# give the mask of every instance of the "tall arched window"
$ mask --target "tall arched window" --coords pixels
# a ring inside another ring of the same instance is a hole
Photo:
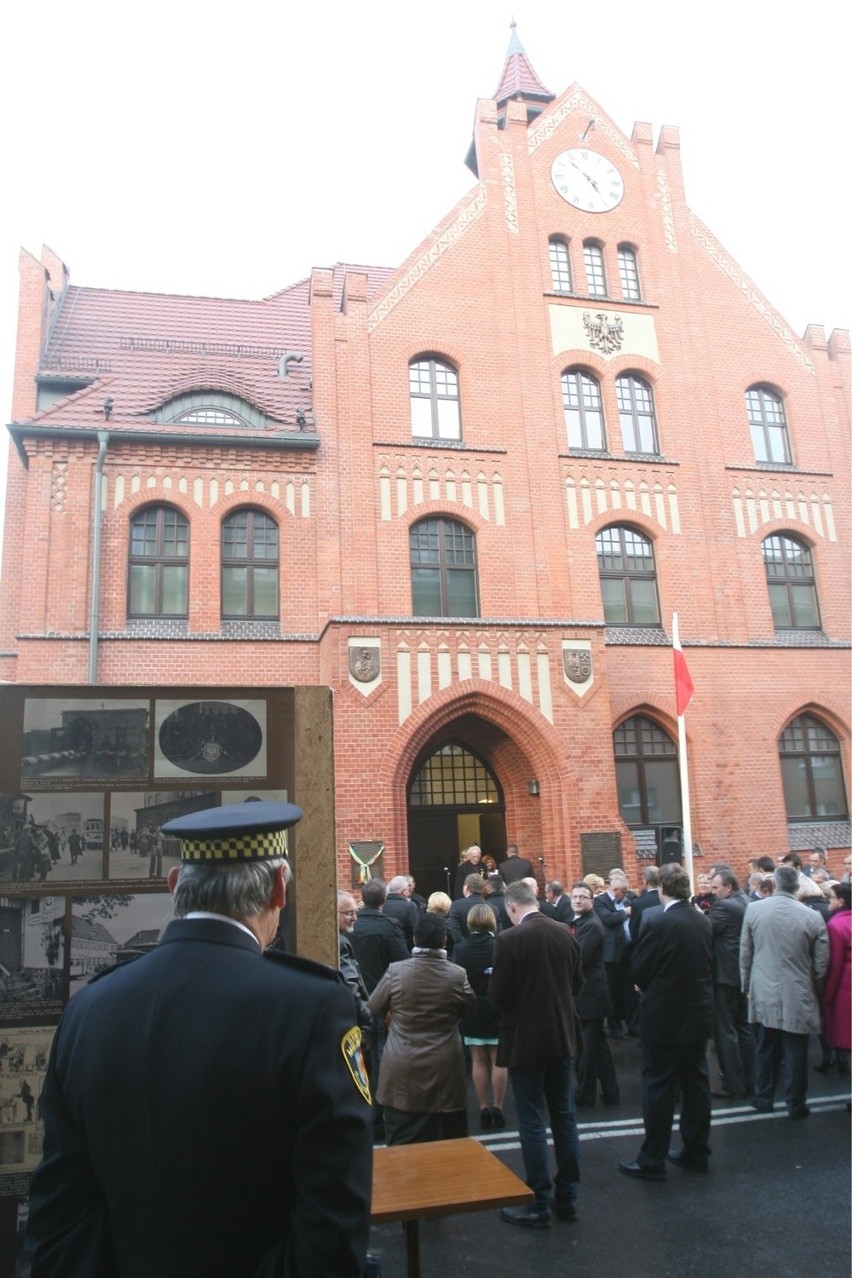
[[[128,617],[187,617],[189,542],[189,523],[178,510],[168,506],[148,506],[133,516],[130,525],[128,592]]]
[[[802,714],[792,720],[782,732],[779,743],[779,752],[787,816],[789,820],[846,819],[848,812],[839,741],[827,726],[811,714]]]
[[[657,432],[652,389],[648,383],[636,374],[626,374],[616,378],[616,392],[625,452],[629,454],[658,454]]]
[[[605,450],[604,421],[600,385],[596,378],[582,369],[569,369],[561,375],[563,404],[570,448],[600,451]]]
[[[258,510],[246,508],[229,515],[222,524],[221,567],[221,612],[224,619],[276,619],[279,614],[279,532],[277,523],[269,516]]]
[[[653,547],[651,541],[632,528],[621,526],[613,526],[602,530],[595,536],[605,623],[613,625],[642,626],[660,625],[660,616]]]
[[[430,518],[414,524],[409,531],[412,592],[412,611],[415,616],[469,617],[478,616],[478,601],[475,538],[470,529],[460,522],[444,518]]]
[[[641,296],[639,281],[637,258],[634,249],[628,245],[621,245],[618,249],[618,264],[621,289],[623,298],[627,300],[640,300]]]
[[[766,386],[754,386],[746,391],[746,404],[754,451],[755,461],[781,464],[791,464],[791,452],[783,401],[779,395]]]
[[[805,544],[785,533],[765,538],[762,548],[773,620],[776,629],[820,629],[820,620],[813,566],[810,550]]]
[[[636,715],[623,722],[613,733],[618,798],[621,815],[626,824],[633,827],[645,827],[655,825],[680,825],[682,817],[679,774],[676,744],[660,726],[646,717]]]
[[[600,245],[594,242],[585,242],[584,247],[584,260],[588,295],[592,297],[607,297],[607,291],[603,251]]]
[[[461,439],[461,427],[458,374],[454,368],[447,363],[432,357],[414,360],[409,366],[409,377],[412,435],[417,438],[421,437],[454,440]]]
[[[568,293],[572,292],[572,286],[569,251],[568,245],[561,237],[551,237],[549,241],[549,255],[552,287],[554,291]]]

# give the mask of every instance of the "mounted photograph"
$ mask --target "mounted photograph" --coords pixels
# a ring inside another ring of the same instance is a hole
[[[267,769],[266,727],[267,702],[261,699],[235,701],[210,700],[188,701],[157,700],[155,704],[155,729],[154,774],[156,778],[193,776],[254,777],[265,780]]]
[[[87,880],[100,881],[103,877],[104,829],[104,794],[99,792],[59,792],[0,794],[0,882],[46,885]]]
[[[166,877],[170,868],[179,863],[180,841],[161,832],[161,826],[173,818],[216,806],[219,799],[215,791],[180,791],[146,792],[113,792],[110,801],[108,863],[108,880],[160,879]]]
[[[149,704],[148,700],[89,699],[67,700],[28,697],[25,704],[21,768],[22,780],[27,781],[57,778],[108,779],[119,777],[145,779],[148,774]]]

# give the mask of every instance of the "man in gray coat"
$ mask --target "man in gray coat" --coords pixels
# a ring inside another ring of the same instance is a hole
[[[785,1098],[790,1119],[807,1118],[807,1052],[809,1035],[820,1031],[819,995],[830,957],[826,927],[821,915],[795,899],[800,874],[794,866],[781,864],[774,871],[775,890],[773,896],[747,906],[740,945],[740,972],[743,991],[749,996],[749,1020],[757,1025],[754,1108],[761,1112],[772,1112],[779,1065],[783,1057]]]

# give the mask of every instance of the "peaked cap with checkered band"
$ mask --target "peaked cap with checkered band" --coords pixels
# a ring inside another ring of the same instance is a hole
[[[222,864],[284,857],[287,852],[285,830],[299,821],[303,814],[298,806],[285,802],[249,801],[216,807],[178,817],[161,826],[164,833],[181,839],[181,861],[193,863]]]

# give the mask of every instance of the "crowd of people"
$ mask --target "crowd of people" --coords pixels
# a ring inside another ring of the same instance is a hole
[[[709,1170],[712,1097],[747,1102],[758,1112],[770,1112],[780,1096],[792,1121],[808,1117],[807,1084],[809,1036],[820,1037],[820,1072],[849,1071],[852,996],[850,856],[840,879],[832,876],[823,851],[753,861],[746,888],[729,864],[717,863],[692,884],[680,864],[644,867],[640,893],[620,866],[566,886],[554,879],[540,886],[527,859],[511,844],[504,859],[491,869],[476,846],[464,850],[454,880],[455,899],[442,892],[418,899],[410,875],[364,884],[361,909],[350,892],[340,893],[341,962],[364,1010],[374,1091],[374,1138],[390,1144],[467,1134],[467,1074],[474,1090],[481,1130],[505,1126],[504,1097],[511,1081],[528,1184],[536,1196],[532,1207],[503,1209],[504,1221],[547,1229],[554,1215],[573,1220],[578,1194],[577,1110],[620,1104],[621,1092],[610,1040],[638,1038],[645,1138],[636,1156],[618,1164],[624,1175],[652,1181],[665,1180],[669,1163],[695,1173]],[[676,1098],[680,1097],[681,1147],[670,1148]],[[556,1171],[549,1174],[545,1127],[552,1130]],[[707,1045],[715,1047],[715,1077],[711,1078]]]
[[[92,981],[69,1002],[55,1033],[43,1089],[43,1157],[31,1180],[26,1240],[32,1278],[77,1272],[177,1278],[218,1272],[233,1278],[290,1273],[322,1278],[364,1278],[370,1217],[373,1140],[393,1145],[466,1135],[468,1128],[467,1056],[482,1129],[503,1127],[506,1090],[511,1085],[530,1204],[502,1208],[503,1222],[533,1230],[577,1219],[581,1177],[577,1106],[618,1103],[620,1091],[609,1040],[626,1035],[640,1039],[644,1141],[618,1168],[628,1177],[662,1182],[670,1165],[700,1174],[710,1166],[711,1085],[706,1044],[716,1038],[717,1095],[747,1098],[757,1111],[770,1111],[779,1092],[791,1120],[807,1119],[807,1054],[810,1035],[822,1035],[824,1067],[849,1070],[852,897],[849,876],[825,878],[828,921],[801,884],[826,864],[800,866],[789,856],[771,870],[772,891],[752,901],[729,864],[715,864],[697,894],[681,865],[648,866],[638,895],[621,868],[565,886],[554,879],[541,888],[516,847],[493,869],[475,848],[462,857],[455,901],[442,892],[423,901],[408,875],[337,894],[340,973],[274,947],[292,874],[284,831],[302,816],[293,804],[260,801],[214,808],[175,819],[162,828],[181,842],[181,862],[168,871],[175,916],[155,950]],[[676,1095],[680,1094],[680,1146],[671,1147]]]

